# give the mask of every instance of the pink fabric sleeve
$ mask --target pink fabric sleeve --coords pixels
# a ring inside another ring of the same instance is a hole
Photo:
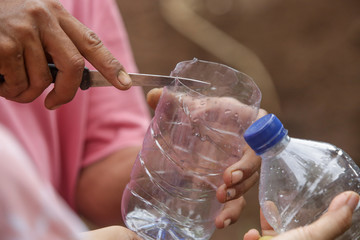
[[[39,240],[60,239],[77,240],[79,233],[87,229],[83,224],[53,190],[49,183],[41,180],[37,174],[33,165],[30,159],[20,145],[10,133],[5,128],[0,125],[0,217],[0,235],[2,240],[25,239],[35,239]]]
[[[121,91],[114,88],[98,88],[90,89],[90,95],[88,123],[88,127],[86,139],[86,145],[83,166],[88,165],[98,160],[121,148],[132,146],[141,146],[146,130],[149,124],[150,117],[147,105],[145,101],[144,94],[140,87],[133,87],[126,91]],[[100,0],[86,1],[89,6],[89,10],[83,13],[84,20],[88,25],[100,38],[104,44],[123,65],[128,72],[133,72],[137,71],[127,36],[126,31],[116,4],[114,0]]]

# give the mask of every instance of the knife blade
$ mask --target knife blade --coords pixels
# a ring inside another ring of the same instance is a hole
[[[140,86],[159,87],[163,87],[169,85],[176,79],[186,86],[191,87],[196,87],[201,88],[212,85],[210,83],[194,79],[188,78],[160,75],[147,74],[135,73],[128,73],[132,80],[132,86]],[[86,90],[92,87],[113,86],[101,73],[95,70],[90,70],[85,67],[83,73],[82,80],[80,86],[81,90]],[[55,81],[58,70],[54,64],[48,64],[49,69],[53,79],[53,83]],[[5,81],[4,76],[0,74],[0,84]]]
[[[191,87],[197,87],[201,88],[206,86],[210,86],[210,83],[194,79],[179,77],[160,75],[147,74],[135,73],[128,73],[132,80],[132,86],[140,86],[159,87],[163,87],[169,85],[176,79],[186,86]],[[88,68],[84,68],[82,80],[80,87],[83,90],[93,87],[113,86],[101,73],[95,70],[89,70]],[[54,80],[58,71],[54,64],[48,64],[52,76]]]

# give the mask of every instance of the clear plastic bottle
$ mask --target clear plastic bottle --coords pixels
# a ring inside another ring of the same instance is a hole
[[[129,228],[145,239],[190,239],[205,240],[210,238],[215,229],[215,218],[223,206],[216,200],[216,189],[223,183],[222,176],[224,169],[241,158],[245,144],[243,133],[256,118],[261,98],[260,90],[250,78],[233,69],[223,65],[209,62],[196,60],[179,63],[172,74],[176,76],[190,77],[211,82],[211,88],[191,89],[177,82],[172,86],[165,87],[154,116],[144,140],[142,148],[133,167],[131,179],[124,192],[122,203],[122,213],[124,221]]]
[[[272,227],[279,233],[312,223],[322,215],[327,209],[332,199],[338,194],[344,191],[350,190],[360,193],[360,169],[352,159],[342,150],[328,143],[292,138],[288,136],[287,131],[283,126],[279,119],[273,114],[268,114],[257,121],[248,128],[244,134],[244,138],[256,153],[262,157],[262,163],[260,176],[259,199],[261,207],[265,217]],[[352,227],[340,237],[337,239],[350,240],[356,240],[360,239],[360,209],[359,204],[353,216]]]

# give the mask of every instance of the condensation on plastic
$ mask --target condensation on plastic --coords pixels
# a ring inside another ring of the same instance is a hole
[[[45,181],[40,179],[36,171],[27,154],[10,132],[0,125],[0,235],[1,240],[55,240],[59,239],[63,240],[78,240],[80,232],[86,231],[86,227],[82,223],[54,191],[50,184]]]

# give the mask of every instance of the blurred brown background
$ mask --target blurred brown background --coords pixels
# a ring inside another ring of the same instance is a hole
[[[226,64],[252,76],[263,92],[262,107],[278,115],[293,137],[318,140],[332,143],[349,153],[358,164],[360,163],[360,11],[360,1],[356,0],[305,0],[299,1],[287,0],[133,0],[117,0],[125,22],[139,69],[141,73],[169,74],[177,62],[197,58]],[[252,227],[258,228],[257,188],[255,188],[246,195],[248,204],[239,222],[225,230],[217,231],[211,240],[242,239],[243,234]]]

